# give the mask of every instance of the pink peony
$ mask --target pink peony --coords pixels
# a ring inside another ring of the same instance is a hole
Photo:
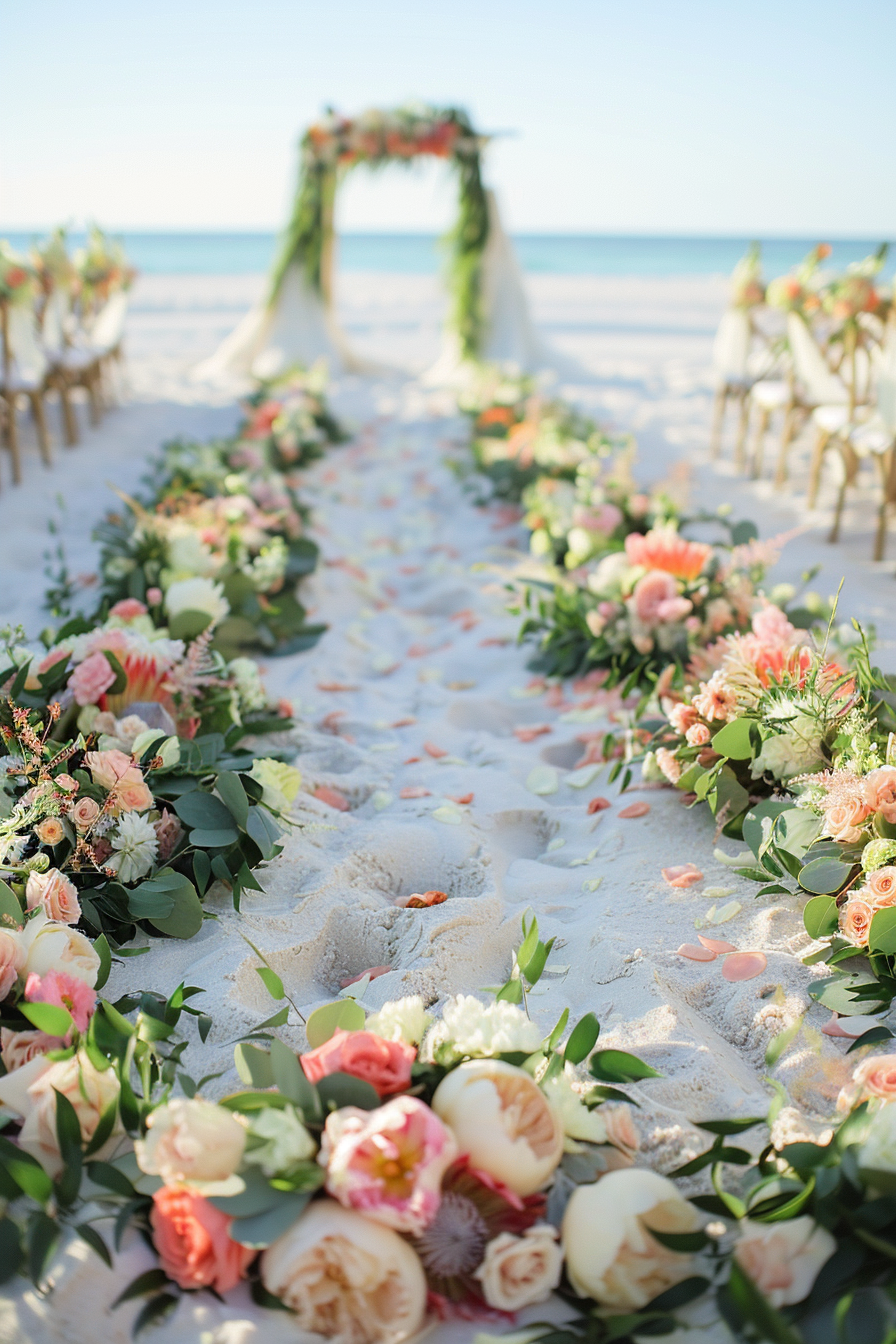
[[[49,971],[43,977],[34,972],[28,975],[25,986],[24,996],[27,1001],[33,1003],[46,1003],[65,1008],[72,1016],[76,1030],[81,1034],[86,1031],[95,1008],[97,997],[96,991],[76,977],[60,971]]]
[[[416,1098],[401,1096],[368,1113],[352,1106],[331,1113],[326,1122],[318,1161],[327,1169],[326,1188],[342,1205],[397,1230],[419,1235],[434,1217],[439,1207],[442,1176],[457,1156],[457,1144],[451,1132],[425,1103]]]
[[[117,602],[110,608],[110,615],[130,622],[140,616],[147,614],[147,606],[136,598],[127,598]]]
[[[81,706],[96,704],[105,691],[115,682],[116,674],[102,652],[94,652],[75,668],[69,680],[69,687],[77,704]]]
[[[660,570],[656,570],[644,575],[636,584],[632,596],[632,600],[637,618],[645,625],[652,625],[661,621],[660,610],[662,604],[678,597],[678,586],[674,577]]]
[[[164,1186],[155,1192],[150,1217],[153,1241],[162,1268],[169,1278],[186,1290],[210,1287],[222,1294],[232,1290],[244,1276],[257,1251],[233,1241],[228,1233],[233,1220],[200,1195],[187,1188]]]
[[[315,1049],[301,1056],[302,1067],[309,1081],[316,1084],[325,1076],[337,1072],[349,1074],[371,1084],[381,1097],[404,1091],[410,1086],[412,1065],[416,1056],[416,1048],[401,1041],[388,1041],[371,1032],[363,1030],[349,1032],[339,1029],[329,1040]]]
[[[81,916],[81,911],[76,888],[69,878],[55,868],[49,868],[46,873],[31,872],[28,877],[26,888],[26,907],[29,911],[41,907],[50,920],[65,924],[76,924]]]

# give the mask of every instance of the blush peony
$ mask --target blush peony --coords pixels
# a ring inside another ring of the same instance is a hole
[[[833,1236],[807,1215],[789,1220],[770,1224],[757,1223],[744,1218],[739,1225],[740,1235],[733,1252],[736,1261],[775,1309],[797,1303],[809,1295],[821,1268],[838,1247]]]

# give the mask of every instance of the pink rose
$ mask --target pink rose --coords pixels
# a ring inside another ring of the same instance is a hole
[[[32,1003],[45,1003],[64,1008],[71,1014],[75,1028],[80,1034],[85,1032],[96,1006],[97,992],[80,979],[64,972],[52,970],[42,976],[33,972],[28,975],[24,993],[25,1000]]]
[[[411,1067],[416,1056],[416,1048],[401,1041],[387,1041],[371,1032],[338,1030],[330,1040],[299,1057],[308,1080],[315,1084],[327,1075],[337,1072],[349,1074],[371,1084],[381,1097],[407,1090],[411,1080]]]
[[[78,831],[86,832],[93,826],[99,816],[100,810],[98,803],[91,797],[85,796],[77,801],[69,810],[68,816]]]
[[[49,1036],[42,1032],[34,1030],[18,1031],[2,1028],[0,1032],[0,1057],[8,1073],[25,1065],[35,1058],[59,1048],[64,1044],[62,1038]]]
[[[824,825],[825,832],[837,841],[844,843],[853,843],[860,839],[862,832],[861,827],[870,814],[869,808],[858,798],[825,808]]]
[[[687,730],[685,735],[688,743],[693,746],[705,746],[710,740],[710,732],[708,727],[702,723],[698,722],[691,725]]]
[[[427,1105],[415,1097],[397,1097],[369,1113],[350,1106],[328,1115],[317,1160],[327,1170],[326,1189],[343,1205],[397,1230],[419,1235],[439,1210],[442,1175],[457,1156],[457,1144],[451,1132]]]
[[[659,614],[660,605],[678,596],[678,584],[671,574],[659,570],[646,573],[636,584],[631,598],[637,618],[646,625],[656,624],[661,618]]]
[[[153,801],[151,792],[145,783],[140,768],[131,757],[116,749],[86,753],[84,763],[96,784],[109,790],[118,809],[122,811],[143,811],[152,806]]]
[[[53,847],[61,842],[65,834],[63,826],[58,817],[46,817],[34,829],[37,837],[41,843]]]
[[[862,898],[862,892],[850,896],[840,912],[840,930],[844,937],[856,946],[863,947],[867,945],[869,929],[874,912],[873,907]]]
[[[866,1059],[856,1069],[853,1076],[854,1084],[858,1090],[857,1100],[867,1100],[875,1098],[890,1102],[896,1099],[896,1055],[886,1055]]]
[[[26,906],[29,911],[38,907],[42,908],[51,920],[65,924],[76,924],[81,916],[81,911],[76,888],[69,878],[55,868],[50,868],[46,873],[30,872],[26,887]]]
[[[876,909],[896,904],[896,866],[885,866],[869,874],[867,878],[865,890]]]
[[[668,717],[673,728],[681,734],[686,734],[688,729],[697,721],[697,714],[692,705],[676,704],[670,709]]]
[[[221,1294],[232,1290],[243,1277],[256,1254],[254,1249],[240,1245],[228,1235],[233,1221],[203,1197],[187,1188],[164,1186],[155,1192],[150,1217],[153,1243],[158,1254],[161,1266],[170,1279],[185,1290],[211,1287]]]
[[[17,936],[9,930],[0,927],[0,999],[4,999],[8,994],[16,982],[25,962],[25,952]]]
[[[77,704],[83,706],[97,703],[105,691],[115,682],[116,674],[102,652],[96,652],[91,654],[74,669],[68,684]]]
[[[126,621],[131,621],[140,616],[147,614],[147,608],[140,600],[133,598],[127,598],[117,602],[110,608],[110,615]]]
[[[870,772],[865,779],[865,796],[868,806],[872,811],[880,813],[887,822],[896,822],[896,767],[884,766]]]

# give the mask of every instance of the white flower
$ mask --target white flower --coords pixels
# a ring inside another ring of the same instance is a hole
[[[22,974],[24,978],[33,973],[43,976],[53,970],[61,971],[80,979],[92,989],[95,985],[100,966],[100,958],[89,939],[75,929],[64,924],[49,920],[42,912],[28,920],[19,938],[25,953],[25,962]]]
[[[261,1110],[250,1120],[249,1131],[252,1136],[264,1140],[262,1144],[248,1149],[244,1156],[245,1164],[261,1166],[265,1175],[272,1177],[289,1169],[297,1163],[314,1157],[318,1146],[301,1121],[294,1107],[288,1105],[282,1109],[273,1107]]]
[[[0,1079],[0,1103],[23,1119],[22,1127],[17,1139],[19,1146],[39,1160],[50,1176],[55,1178],[63,1168],[56,1127],[56,1093],[64,1095],[74,1108],[84,1141],[92,1138],[107,1107],[118,1099],[120,1087],[114,1068],[99,1071],[85,1051],[69,1058],[53,1062],[44,1055],[40,1055]],[[112,1156],[122,1140],[123,1129],[117,1112],[111,1134],[93,1155],[96,1161]]]
[[[575,1139],[597,1144],[604,1144],[608,1142],[607,1128],[599,1109],[588,1110],[574,1084],[575,1073],[571,1066],[566,1065],[563,1073],[541,1082],[540,1086],[560,1117],[566,1137],[565,1147],[567,1151],[579,1151]]]
[[[284,763],[270,758],[261,758],[254,761],[250,776],[263,786],[262,802],[276,813],[288,812],[289,805],[296,797],[302,780],[301,771]]]
[[[402,1041],[406,1044],[415,1045],[419,1044],[432,1020],[431,1016],[426,1012],[422,998],[417,994],[397,1000],[388,1002],[379,1010],[368,1017],[365,1025],[367,1030],[386,1040],[393,1041]]]
[[[194,528],[188,526],[180,530],[183,525],[176,525],[168,534],[167,559],[167,567],[173,580],[181,580],[196,576],[207,577],[214,574],[218,565],[210,548],[203,542]]]
[[[472,1276],[481,1282],[483,1297],[488,1305],[497,1310],[512,1312],[546,1300],[559,1283],[563,1264],[563,1253],[557,1242],[557,1230],[548,1224],[535,1224],[519,1236],[504,1231],[487,1244],[483,1260]]]
[[[298,1330],[324,1336],[334,1344],[400,1344],[418,1331],[424,1320],[427,1292],[425,1275],[416,1253],[398,1233],[328,1199],[315,1200],[292,1227],[263,1252],[260,1263],[262,1284],[295,1312]]]
[[[531,1055],[541,1047],[542,1033],[520,1008],[504,1000],[497,1000],[485,1005],[473,996],[460,994],[446,1002],[441,1019],[429,1033],[424,1043],[423,1053],[426,1060],[447,1063],[466,1057],[492,1057],[503,1053],[520,1052]]]
[[[165,596],[165,605],[168,616],[172,618],[185,611],[198,612],[210,616],[212,624],[216,624],[229,614],[230,609],[221,584],[205,577],[179,579],[168,586]]]
[[[786,732],[769,736],[763,742],[761,750],[751,766],[752,777],[756,778],[767,771],[777,779],[784,780],[810,771],[821,764],[820,749],[820,731],[817,722],[807,716],[801,715],[788,724]]]
[[[116,830],[109,838],[114,849],[106,864],[116,872],[119,881],[126,884],[133,882],[149,872],[158,856],[158,839],[153,823],[145,816],[132,811],[119,818]]]
[[[885,1105],[873,1114],[865,1140],[859,1151],[859,1167],[870,1172],[878,1171],[889,1173],[896,1173],[896,1103]]]
[[[263,593],[278,585],[284,577],[288,560],[288,549],[282,537],[274,535],[247,567],[246,571],[256,590]]]
[[[229,677],[233,679],[239,698],[241,711],[246,712],[264,708],[267,702],[267,697],[261,678],[257,662],[253,659],[240,656],[229,663],[227,671]]]
[[[153,1110],[148,1117],[146,1138],[136,1141],[135,1149],[138,1165],[147,1174],[158,1175],[169,1185],[184,1182],[198,1188],[227,1181],[237,1170],[243,1157],[246,1141],[246,1128],[231,1111],[198,1097],[190,1099],[175,1098]]]
[[[619,598],[626,582],[634,572],[624,551],[611,553],[602,559],[588,577],[588,588],[594,593],[602,597]]]
[[[733,1256],[774,1308],[795,1304],[803,1300],[810,1292],[820,1269],[838,1247],[835,1238],[808,1216],[765,1225],[744,1218],[740,1224],[740,1236],[733,1250]]]
[[[163,768],[171,768],[179,762],[181,751],[178,736],[168,736],[159,743],[160,733],[159,728],[149,728],[140,732],[134,740],[129,751],[139,760],[153,741],[158,743],[154,754],[161,758]]]

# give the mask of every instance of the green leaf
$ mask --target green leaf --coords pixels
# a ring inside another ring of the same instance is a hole
[[[366,1015],[362,1006],[353,999],[347,998],[327,1004],[316,1010],[309,1017],[306,1024],[306,1035],[310,1049],[315,1049],[330,1039],[339,1030],[353,1031],[363,1029],[366,1019]]]
[[[803,914],[805,928],[810,937],[815,940],[828,937],[838,929],[838,909],[836,900],[832,897],[827,895],[819,895],[809,900],[804,909]]]
[[[100,958],[100,964],[95,985],[96,990],[103,988],[107,982],[111,968],[111,951],[105,934],[100,934],[94,943],[94,950]]]
[[[32,1003],[20,1002],[18,1006],[21,1013],[39,1030],[51,1036],[58,1037],[65,1037],[74,1027],[74,1021],[70,1013],[63,1007],[47,1003]]]
[[[5,881],[0,881],[0,927],[10,929],[21,929],[24,925],[24,917],[21,904],[11,887]]]
[[[231,1239],[243,1245],[259,1249],[267,1247],[289,1229],[299,1218],[310,1201],[311,1193],[297,1192],[263,1212],[252,1216],[235,1219],[227,1232]]]
[[[26,1234],[27,1255],[29,1276],[35,1286],[39,1286],[59,1238],[60,1228],[57,1221],[41,1210],[36,1210],[29,1216]]]
[[[113,1302],[111,1307],[114,1309],[128,1301],[155,1291],[168,1284],[169,1280],[163,1270],[159,1268],[153,1268],[139,1275],[127,1285]]]
[[[240,828],[245,828],[248,819],[249,801],[244,787],[238,775],[231,771],[222,771],[217,777],[215,784],[216,791],[224,802],[232,816]]]
[[[271,1041],[271,1051],[270,1055],[274,1080],[279,1091],[290,1101],[300,1108],[307,1119],[312,1119],[320,1114],[320,1102],[317,1090],[308,1080],[296,1055],[282,1042],[275,1038]]]
[[[234,1052],[235,1064],[240,1077],[246,1084],[261,1089],[273,1087],[275,1083],[270,1051],[262,1050],[246,1042],[236,1045]]]
[[[720,1295],[720,1306],[728,1299],[734,1309],[731,1314],[725,1313],[730,1322],[739,1328],[744,1322],[750,1322],[760,1330],[760,1337],[774,1344],[801,1344],[801,1336],[791,1330],[784,1317],[774,1308],[741,1267],[736,1259],[732,1257],[728,1282]]]
[[[176,885],[169,880],[168,893],[173,899],[173,907],[170,913],[164,916],[150,916],[149,921],[156,929],[170,937],[181,939],[188,939],[194,936],[202,926],[203,918],[202,906],[194,886],[184,874],[174,873],[170,876],[176,880]],[[145,889],[151,882],[142,883],[141,891]]]
[[[192,861],[194,881],[199,895],[203,896],[207,889],[211,875],[211,862],[208,855],[204,850],[199,849],[194,852]]]
[[[232,830],[234,825],[234,818],[230,810],[222,800],[209,793],[197,789],[179,797],[173,803],[174,809],[183,823],[191,829],[216,831],[225,829]]]
[[[18,1272],[24,1260],[24,1255],[19,1228],[10,1218],[3,1216],[0,1220],[0,1284],[10,1281]]]
[[[193,640],[208,627],[212,619],[208,613],[197,610],[184,609],[168,619],[168,629],[170,637],[187,641]]]
[[[644,1079],[662,1077],[660,1073],[635,1056],[627,1052],[615,1049],[607,1049],[596,1052],[592,1057],[589,1066],[591,1074],[599,1081],[613,1084],[638,1081]]]
[[[322,1078],[316,1086],[316,1090],[325,1109],[340,1109],[346,1106],[355,1106],[365,1110],[373,1110],[381,1105],[381,1098],[371,1084],[346,1073],[335,1072]]]
[[[107,1265],[111,1269],[113,1265],[111,1254],[102,1236],[88,1223],[80,1223],[75,1225],[74,1230],[81,1239],[92,1248],[95,1252]]]
[[[752,757],[753,751],[751,730],[754,722],[744,716],[731,721],[712,736],[711,748],[720,755],[736,760],[745,760]]]
[[[563,1011],[555,1026],[547,1039],[545,1043],[545,1052],[549,1053],[555,1049],[559,1043],[566,1028],[569,1018],[569,1010],[567,1006]]]
[[[87,1162],[87,1174],[94,1183],[112,1191],[117,1194],[129,1199],[134,1199],[137,1195],[136,1189],[124,1172],[111,1163],[100,1161]]]
[[[215,849],[225,849],[239,840],[239,831],[233,826],[215,829],[196,829],[190,832],[189,842],[198,848],[210,850]]]
[[[148,1300],[139,1312],[132,1326],[132,1337],[135,1338],[148,1328],[157,1324],[175,1309],[180,1299],[179,1295],[169,1292],[164,1292]]]
[[[825,895],[839,892],[848,880],[854,866],[832,858],[818,858],[812,860],[800,869],[798,881],[804,890]]]
[[[787,1027],[776,1034],[767,1047],[765,1058],[766,1067],[770,1070],[774,1068],[783,1053],[797,1036],[803,1024],[804,1016],[800,1015]]]
[[[866,989],[873,991],[872,987],[880,988],[877,981],[872,975],[862,972],[837,972],[827,978],[809,983],[808,994],[824,1007],[843,1016],[867,1015],[876,1011],[883,1001],[884,993],[882,989],[878,997],[861,998],[857,996],[861,990]]]
[[[740,1119],[708,1120],[701,1122],[694,1122],[698,1127],[716,1135],[724,1136],[742,1133],[759,1124],[764,1124],[766,1120],[765,1116],[753,1117],[745,1117]]]
[[[890,955],[896,953],[896,907],[878,909],[874,914],[870,925],[868,941],[869,948],[872,952]]]
[[[272,969],[267,966],[255,967],[256,972],[264,984],[269,993],[274,1000],[281,1000],[286,997],[284,987],[281,979]]]
[[[497,991],[495,995],[496,1001],[507,1001],[518,1005],[522,1000],[522,984],[519,978],[511,978],[508,982]]]
[[[598,1039],[600,1028],[598,1020],[592,1012],[588,1012],[579,1021],[571,1033],[564,1052],[565,1060],[574,1065],[583,1061],[590,1055]]]

